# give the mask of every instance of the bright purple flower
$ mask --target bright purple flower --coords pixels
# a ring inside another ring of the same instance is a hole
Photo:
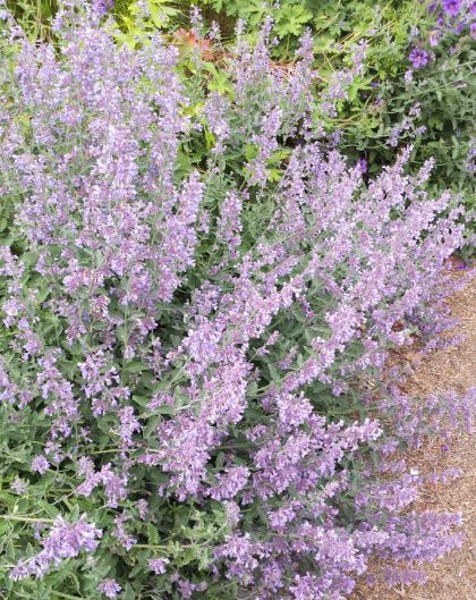
[[[366,159],[362,157],[357,160],[357,165],[360,170],[363,174],[367,173],[368,169],[368,163]]]
[[[429,56],[428,52],[422,49],[418,48],[414,48],[409,55],[409,59],[412,64],[413,68],[422,68],[427,64],[429,60]]]
[[[457,16],[460,10],[462,2],[462,0],[442,0],[442,2],[443,10],[449,15],[453,17]]]
[[[93,0],[93,5],[92,3],[93,8],[100,16],[104,16],[105,15],[111,10],[114,8],[114,0]]]

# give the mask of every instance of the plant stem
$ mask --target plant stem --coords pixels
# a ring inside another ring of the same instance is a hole
[[[55,522],[54,519],[37,518],[21,515],[0,515],[0,518],[7,520],[24,522],[43,523],[47,523],[52,524]]]

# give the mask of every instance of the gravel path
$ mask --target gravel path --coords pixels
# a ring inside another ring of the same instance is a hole
[[[441,440],[434,440],[410,458],[423,474],[457,466],[462,472],[462,476],[446,485],[426,485],[414,507],[418,510],[431,510],[441,512],[463,512],[463,528],[466,538],[464,545],[460,550],[455,551],[425,568],[429,580],[425,584],[389,589],[378,586],[371,589],[361,585],[353,596],[352,600],[449,600],[476,600],[476,433],[470,436],[464,432],[455,432],[448,446],[442,445]],[[453,313],[460,321],[456,331],[464,337],[460,345],[444,350],[436,351],[419,363],[410,385],[411,389],[418,393],[423,394],[454,389],[463,392],[468,388],[476,386],[476,276],[464,289],[456,294],[451,301]],[[371,569],[378,574],[378,565]]]

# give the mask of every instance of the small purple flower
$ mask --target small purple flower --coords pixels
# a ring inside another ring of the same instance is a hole
[[[94,0],[93,3],[93,9],[99,16],[103,16],[107,14],[109,11],[113,9],[114,5],[114,0]]]
[[[150,568],[156,575],[160,575],[165,573],[166,571],[166,565],[170,563],[169,559],[164,557],[165,558],[157,558],[151,559],[147,562]]]
[[[439,32],[435,30],[432,30],[429,35],[428,41],[429,41],[430,46],[435,47],[439,44]]]
[[[429,54],[425,50],[418,48],[414,48],[409,55],[409,59],[415,69],[421,68],[425,66],[428,62],[429,58]]]
[[[130,550],[137,542],[136,538],[135,538],[127,532],[125,527],[125,523],[128,519],[128,516],[124,514],[121,514],[116,516],[114,520],[115,524],[115,528],[111,532],[113,537],[115,537],[118,541],[126,550]]]
[[[470,26],[470,32],[471,36],[475,41],[476,39],[476,22],[473,22]]]
[[[362,174],[363,174],[367,173],[368,169],[368,163],[366,159],[364,158],[359,158],[357,161],[356,165],[360,170]]]
[[[140,518],[143,520],[146,518],[149,513],[149,509],[148,505],[147,500],[143,499],[137,500],[136,507],[138,510]]]
[[[32,461],[31,466],[32,471],[40,473],[42,475],[47,471],[49,467],[49,463],[45,457],[41,455],[35,457]]]
[[[16,477],[16,478],[10,485],[10,489],[14,492],[19,495],[24,495],[26,492],[28,484],[26,481],[18,477]]]
[[[461,0],[442,0],[443,10],[449,15],[453,17],[457,16],[460,10],[461,6]]]
[[[103,594],[108,598],[113,599],[117,597],[122,588],[116,581],[115,579],[107,579],[100,583],[98,586],[99,591]]]

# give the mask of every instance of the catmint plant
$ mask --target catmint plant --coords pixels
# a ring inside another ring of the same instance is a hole
[[[254,47],[241,38],[223,60],[226,85],[217,90],[199,53],[181,63],[178,49],[155,33],[135,49],[118,45],[102,16],[72,1],[63,3],[54,25],[56,44],[33,44],[19,33],[7,32],[14,47],[11,64],[1,69],[0,166],[2,195],[15,202],[15,215],[0,251],[2,333],[0,371],[2,477],[11,488],[3,500],[2,527],[8,550],[1,562],[5,597],[32,594],[32,590],[86,598],[323,598],[338,598],[350,593],[374,552],[404,566],[437,558],[459,544],[459,515],[417,514],[409,508],[423,480],[395,458],[402,445],[419,444],[423,434],[472,422],[472,398],[432,398],[413,415],[414,400],[401,393],[398,373],[386,387],[383,373],[389,348],[409,343],[424,327],[427,314],[443,328],[443,301],[450,287],[441,270],[445,261],[464,241],[464,210],[447,192],[433,199],[424,188],[432,166],[428,162],[415,177],[405,174],[411,148],[406,149],[378,177],[364,181],[362,165],[351,166],[339,153],[322,144],[320,116],[341,98],[352,72],[324,98],[315,98],[312,42],[305,36],[291,72],[276,68],[270,58],[269,22]]]

